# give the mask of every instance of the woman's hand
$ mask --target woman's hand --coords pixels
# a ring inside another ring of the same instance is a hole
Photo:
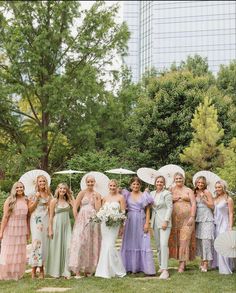
[[[95,192],[93,193],[93,197],[96,201],[100,200],[99,194]]]
[[[172,200],[173,198],[173,202],[175,202],[181,199],[181,196],[178,195],[176,196],[177,195],[173,196]]]
[[[30,239],[30,229],[27,229],[27,233],[26,236],[28,242]]]
[[[165,230],[166,230],[166,229],[168,226],[168,222],[166,221],[165,220],[162,224],[162,229]]]
[[[0,232],[0,239],[1,241],[3,237],[3,233]]]
[[[53,239],[53,233],[51,229],[49,229],[49,233],[48,234],[50,239]]]
[[[121,227],[120,225],[118,236],[121,237],[123,236],[124,228],[123,224]]]
[[[37,192],[35,196],[36,198],[37,203],[39,201],[41,196],[40,193],[41,192]]]
[[[144,233],[148,233],[149,229],[149,224],[145,223],[144,225],[144,229],[143,227],[144,230]]]
[[[192,226],[194,223],[194,217],[190,217],[187,223],[187,226]]]

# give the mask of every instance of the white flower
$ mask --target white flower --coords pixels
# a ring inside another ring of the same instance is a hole
[[[110,205],[103,205],[100,209],[96,214],[96,215],[90,218],[90,221],[93,222],[99,223],[100,222],[105,222],[107,226],[118,226],[125,221],[126,217],[124,212],[120,212],[118,205],[117,207]]]

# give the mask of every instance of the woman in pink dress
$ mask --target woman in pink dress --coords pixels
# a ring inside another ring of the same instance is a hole
[[[69,263],[69,268],[76,274],[76,278],[81,278],[80,273],[84,273],[85,277],[89,276],[95,272],[98,262],[101,243],[101,239],[100,224],[91,222],[90,219],[101,206],[101,195],[94,190],[95,182],[95,178],[89,174],[86,178],[86,182],[87,188],[79,192],[77,197],[73,206],[73,212],[75,220],[75,224],[73,228],[70,250]],[[77,211],[80,206],[79,214]]]
[[[16,182],[13,186],[10,195],[7,199],[4,204],[4,212],[0,232],[1,247],[0,262],[0,280],[16,280],[20,279],[23,275],[25,271],[26,263],[26,251],[27,239],[29,236],[29,227],[27,219],[28,211],[28,206],[27,201],[25,197],[24,190],[24,185],[20,182]]]

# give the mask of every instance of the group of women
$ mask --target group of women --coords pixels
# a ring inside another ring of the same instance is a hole
[[[160,280],[169,278],[168,265],[169,257],[179,260],[178,273],[184,272],[187,262],[193,260],[196,255],[201,257],[200,270],[207,273],[209,265],[213,268],[219,267],[219,273],[228,274],[232,273],[232,259],[226,258],[216,253],[213,247],[214,238],[219,234],[232,229],[233,225],[233,201],[226,191],[226,187],[224,181],[218,181],[215,186],[216,195],[214,199],[207,189],[206,177],[197,177],[194,191],[184,185],[184,176],[180,173],[176,173],[174,177],[174,185],[168,191],[165,187],[165,177],[160,175],[155,179],[155,190],[150,193],[148,189],[141,193],[142,181],[137,177],[133,177],[130,182],[129,191],[125,189],[120,191],[116,180],[109,180],[109,194],[101,195],[94,190],[95,178],[89,174],[86,178],[86,189],[79,192],[75,200],[66,184],[60,183],[52,197],[47,180],[44,176],[38,176],[35,195],[27,199],[24,193],[24,185],[20,182],[16,182],[13,186],[11,192],[4,205],[4,213],[1,224],[0,235],[1,244],[0,261],[0,280],[17,280],[24,275],[26,263],[26,245],[31,233],[32,247],[29,263],[32,268],[32,278],[43,278],[46,273],[56,278],[62,277],[70,279],[72,271],[76,278],[88,277],[94,274],[98,277],[108,278],[116,276],[122,277],[129,273],[143,272],[147,275],[156,275],[156,271],[151,246],[150,232],[153,228],[158,254]],[[120,226],[107,226],[105,222],[97,223],[90,220],[99,210],[103,204],[127,213],[127,218],[124,224]],[[118,234],[123,236],[120,254],[115,245]],[[72,231],[69,211],[73,211],[75,222]],[[39,276],[36,274],[39,267]]]

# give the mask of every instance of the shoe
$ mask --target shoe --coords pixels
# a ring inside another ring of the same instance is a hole
[[[158,273],[162,273],[163,271],[164,270],[160,268],[158,271]]]
[[[76,279],[80,279],[84,277],[82,276],[78,275],[73,277]]]
[[[167,270],[163,270],[163,271],[160,276],[159,279],[164,279],[165,280],[169,278],[169,274]]]
[[[44,279],[44,272],[40,272],[39,277],[39,279]]]
[[[202,267],[201,270],[201,272],[207,272],[207,268]]]

